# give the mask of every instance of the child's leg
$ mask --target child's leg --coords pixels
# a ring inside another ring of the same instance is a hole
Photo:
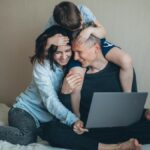
[[[132,60],[130,56],[125,52],[122,49],[121,51],[118,47],[114,47],[105,55],[107,56],[105,56],[107,60],[112,62],[119,66],[120,68],[120,80],[122,87],[123,91],[126,92],[131,92],[132,88],[133,76],[133,71]]]
[[[80,85],[81,86],[76,87],[71,94],[71,104],[73,112],[79,117],[80,117],[80,105],[81,91],[83,83],[84,77],[86,70],[85,68],[78,67],[74,67],[72,68],[71,68],[69,72],[71,72],[73,74],[80,74],[83,80],[82,81]]]
[[[125,64],[126,63],[126,65],[124,65],[124,68],[123,67],[123,65],[120,69],[120,75],[119,75],[122,88],[124,92],[131,92],[132,90],[133,75],[133,68],[131,64],[127,62],[129,60],[125,59],[127,60],[123,63]]]
[[[80,99],[81,97],[80,90],[76,90],[72,92],[71,95],[71,104],[73,112],[80,118]]]
[[[10,109],[8,117],[9,125],[10,126],[0,126],[0,140],[4,140],[11,143],[16,144],[25,145],[36,142],[37,136],[36,130],[37,130],[36,124],[35,121],[31,115],[27,112],[21,109],[17,108],[13,108],[11,109]]]
[[[145,116],[148,121],[150,121],[150,109],[147,109],[145,113]]]

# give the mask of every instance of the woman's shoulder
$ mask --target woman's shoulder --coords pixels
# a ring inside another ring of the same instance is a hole
[[[46,59],[45,58],[43,62],[41,62],[37,60],[36,60],[34,64],[34,68],[40,68],[38,67],[42,68],[40,67],[44,68],[50,66],[50,62]]]
[[[53,64],[53,67],[54,69],[51,68],[50,61],[48,59],[44,59],[44,60],[41,64],[37,59],[35,62],[33,69],[33,71],[43,72],[47,72],[49,74],[53,74],[63,69],[60,68],[60,67],[55,64]]]
[[[41,62],[37,60],[35,62],[33,66],[33,72],[43,73],[42,72],[44,73],[53,71],[50,69],[50,62],[47,60],[45,58],[43,62]]]

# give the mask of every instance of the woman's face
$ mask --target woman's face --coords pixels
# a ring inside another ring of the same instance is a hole
[[[70,45],[67,45],[63,46],[58,46],[57,50],[54,54],[54,60],[61,66],[65,66],[69,61],[72,55],[71,45],[70,47]]]

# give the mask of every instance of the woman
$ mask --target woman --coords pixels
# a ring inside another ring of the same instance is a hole
[[[56,47],[57,46],[51,46],[48,52],[45,51],[45,45],[47,38],[58,33],[69,37],[70,33],[63,29],[58,27],[54,26],[41,35],[37,40],[35,55],[31,58],[31,62],[34,64],[33,69],[32,76],[32,80],[30,84],[25,91],[20,94],[16,99],[16,103],[13,106],[9,112],[8,118],[9,122],[9,127],[0,127],[0,140],[5,140],[14,144],[20,144],[25,145],[36,141],[37,135],[37,130],[41,125],[41,123],[49,122],[54,116],[64,123],[70,126],[79,119],[61,103],[58,98],[57,93],[61,84],[62,78],[63,80],[64,72],[63,67],[67,64],[70,59],[72,55],[71,47],[68,45]],[[74,78],[77,79],[79,75],[75,75]]]

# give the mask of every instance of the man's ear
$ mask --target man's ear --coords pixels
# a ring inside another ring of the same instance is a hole
[[[100,51],[100,47],[99,43],[97,43],[95,44],[95,48],[97,55]]]

